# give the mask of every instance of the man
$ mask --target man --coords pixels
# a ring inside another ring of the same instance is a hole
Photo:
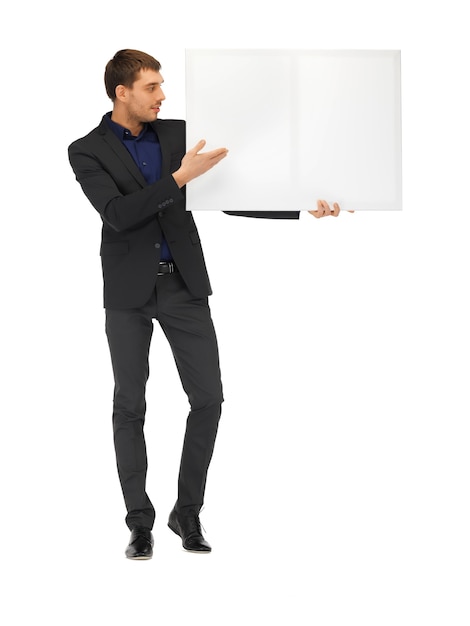
[[[203,502],[207,473],[213,451],[223,399],[217,344],[207,298],[212,293],[196,226],[191,213],[185,210],[185,185],[218,164],[227,154],[225,147],[202,153],[203,140],[186,153],[184,121],[178,120],[159,120],[158,115],[164,98],[159,61],[137,50],[121,50],[108,62],[105,72],[105,88],[113,103],[113,111],[104,116],[99,126],[69,146],[69,159],[77,179],[88,199],[100,215],[103,223],[101,248],[107,333],[115,381],[113,412],[113,429],[118,471],[127,510],[126,522],[132,534],[125,555],[132,560],[152,558],[155,510],[146,492],[147,457],[143,430],[145,415],[145,389],[149,372],[148,357],[154,319],[158,320],[170,344],[181,380],[191,408],[187,421],[178,480],[178,496],[167,525],[180,536],[185,550],[202,553],[210,552],[212,548],[202,535],[199,514]],[[252,217],[299,218],[299,212],[229,212]],[[339,215],[338,204],[332,212],[326,202],[319,201],[314,216]]]

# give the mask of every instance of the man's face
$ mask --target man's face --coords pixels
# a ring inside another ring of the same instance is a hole
[[[128,118],[140,123],[156,121],[160,108],[165,96],[161,87],[163,79],[160,73],[150,69],[140,70],[137,80],[133,84],[131,88],[123,88],[123,98],[120,98],[127,110]]]

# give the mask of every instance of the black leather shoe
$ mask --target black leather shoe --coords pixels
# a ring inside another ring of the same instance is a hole
[[[169,517],[168,525],[170,529],[182,538],[182,544],[184,549],[188,551],[202,553],[207,553],[211,551],[211,546],[204,538],[202,534],[200,521],[198,515],[194,513],[185,516],[179,515],[174,508]]]
[[[153,550],[154,540],[151,532],[148,528],[140,527],[132,529],[130,540],[125,552],[126,558],[137,560],[144,560],[151,559],[153,555]]]

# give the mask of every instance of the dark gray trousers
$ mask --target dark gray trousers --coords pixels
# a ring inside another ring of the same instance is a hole
[[[125,310],[106,309],[106,328],[115,381],[113,415],[113,430],[118,472],[127,510],[126,523],[131,529],[137,526],[154,527],[155,510],[146,492],[147,458],[144,434],[146,382],[149,376],[149,351],[153,328],[153,318],[159,322],[172,350],[183,387],[190,403],[182,452],[178,482],[177,510],[183,514],[194,511],[198,514],[203,503],[207,473],[214,447],[223,399],[217,342],[207,298],[196,299],[188,291],[178,272],[157,277],[157,284],[149,302],[141,308]]]

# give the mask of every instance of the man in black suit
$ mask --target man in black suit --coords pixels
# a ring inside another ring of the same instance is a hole
[[[121,50],[106,65],[105,85],[114,110],[104,116],[99,126],[69,146],[70,163],[85,194],[102,218],[101,256],[104,282],[104,305],[106,312],[106,326],[115,382],[113,413],[113,429],[118,471],[127,510],[126,522],[132,533],[125,555],[132,559],[152,558],[155,510],[146,492],[147,457],[143,430],[145,415],[145,388],[149,373],[148,358],[154,318],[158,320],[170,344],[181,380],[191,408],[187,421],[178,480],[178,497],[168,521],[169,527],[181,537],[185,550],[210,553],[211,547],[202,535],[199,514],[203,502],[207,473],[213,451],[223,399],[217,344],[207,297],[212,293],[197,229],[191,214],[185,210],[185,185],[217,164],[228,154],[225,148],[202,152],[204,140],[186,153],[184,120],[158,120],[158,114],[164,98],[159,61],[137,50]],[[243,216],[297,219],[300,212],[241,212],[229,213]],[[314,216],[339,215],[338,204],[332,212],[326,202],[319,201]]]

